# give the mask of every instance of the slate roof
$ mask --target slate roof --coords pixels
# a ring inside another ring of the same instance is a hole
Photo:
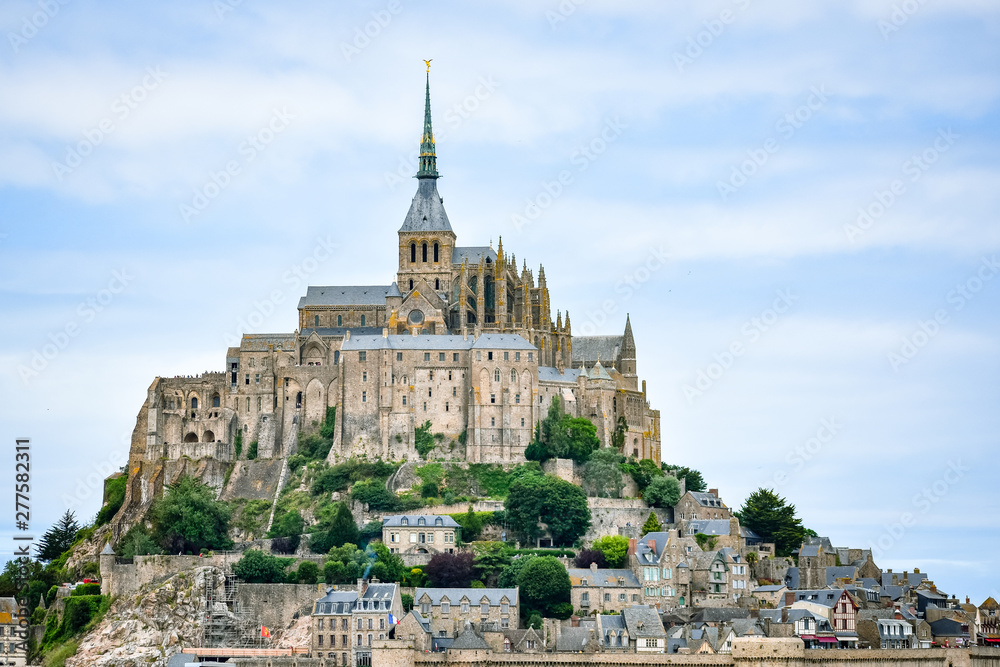
[[[916,587],[928,577],[925,573],[908,572],[906,575],[906,583],[912,587]],[[902,576],[902,573],[896,572],[897,573],[883,572],[882,577],[882,582],[883,586],[892,585],[894,575],[898,578]]]
[[[452,252],[452,265],[461,265],[467,258],[470,264],[479,264],[480,257],[484,255],[495,263],[497,259],[497,253],[491,246],[469,246],[463,247],[455,246]]]
[[[110,542],[108,542],[105,546],[100,555],[114,555],[114,551],[110,546]]]
[[[745,619],[750,617],[750,613],[749,609],[726,607],[712,608],[714,607],[705,607],[695,612],[691,619],[691,622],[711,623],[730,622],[736,619]]]
[[[362,600],[387,601],[391,602],[394,596],[397,584],[393,583],[372,583],[367,586],[367,588],[362,596]]]
[[[471,626],[467,626],[455,639],[448,650],[491,650],[489,644],[481,637],[475,633]]]
[[[857,570],[855,567],[847,566],[830,566],[826,568],[826,584],[829,586],[834,584],[836,579],[841,578],[847,578],[853,581],[857,574]]]
[[[402,522],[404,518],[408,520],[407,526],[416,527],[422,525],[418,522],[421,518],[425,520],[425,526],[461,527],[452,517],[445,515],[394,515],[392,516],[383,517],[383,526],[390,527],[399,527],[404,525]]]
[[[314,614],[320,615],[325,614],[347,614],[351,613],[358,599],[358,595],[356,591],[339,591],[332,589],[328,589],[326,595],[316,601],[314,608]]]
[[[389,285],[349,286],[308,286],[306,294],[300,298],[298,305],[299,309],[318,306],[349,306],[353,305],[374,306],[385,306],[386,296],[400,296],[398,288],[394,283]]]
[[[499,606],[503,597],[507,598],[510,604],[515,607],[518,603],[518,588],[417,588],[414,595],[415,603],[419,603],[425,594],[429,597],[432,605],[436,606],[440,605],[442,598],[446,596],[451,604],[456,604],[464,597],[468,598],[471,604],[480,604],[483,597],[487,598],[492,606]]]
[[[409,210],[399,231],[404,232],[444,231],[453,232],[450,222],[443,206],[443,200],[437,190],[435,178],[419,178],[418,183],[418,188],[411,203]]]
[[[962,624],[951,619],[943,618],[936,621],[929,623],[933,635],[947,637],[968,637],[968,632],[962,632]]]
[[[800,581],[800,573],[798,567],[790,567],[786,573],[785,579],[785,583],[788,588],[793,590],[798,588]]]
[[[787,587],[783,585],[766,585],[764,586],[760,586],[755,589],[755,592],[770,593],[777,592]]]
[[[821,589],[817,590],[799,590],[795,592],[795,602],[803,601],[830,607],[834,606],[841,598],[845,592],[844,589]]]
[[[701,505],[705,507],[725,507],[721,500],[714,494],[705,492],[693,492],[688,492],[692,497],[695,500]]]
[[[616,587],[621,585],[628,587],[639,587],[641,584],[633,572],[627,569],[598,568],[596,571],[589,568],[568,568],[567,570],[572,586],[609,586]],[[582,583],[586,579],[586,584]]]
[[[322,337],[344,337],[349,330],[352,336],[363,335],[381,336],[383,327],[319,327],[317,328],[304,328],[300,330],[300,335],[304,338],[310,336],[313,332]]]
[[[583,362],[592,364],[597,361],[612,362],[616,361],[620,353],[623,336],[574,336],[572,343],[572,359],[574,363]]]
[[[637,543],[636,556],[639,563],[645,565],[651,565],[658,564],[658,558],[663,552],[669,541],[669,533],[660,531],[645,534]],[[648,544],[650,540],[654,541],[655,549],[651,550]]]
[[[580,374],[580,369],[566,369],[562,374],[556,368],[539,366],[538,370],[539,380],[540,383],[560,383],[575,384]]]
[[[421,626],[425,632],[431,632],[429,619],[424,619],[422,615],[414,607],[409,613],[414,616],[414,617]]]
[[[689,534],[695,534],[700,533],[708,535],[716,535],[718,536],[730,534],[731,525],[729,520],[691,520],[688,524],[688,530]]]
[[[656,609],[650,606],[636,605],[637,606],[626,607],[622,612],[630,637],[634,638],[657,637],[666,638],[666,633]]]
[[[591,636],[589,627],[571,627],[562,629],[556,641],[556,651],[578,652],[585,650],[586,646]]]
[[[803,545],[799,552],[799,557],[819,557],[819,545]]]
[[[904,620],[890,619],[879,619],[876,624],[881,639],[897,639],[904,640],[912,637],[912,624]],[[888,632],[891,627],[898,627],[902,629],[897,633]],[[905,626],[911,628],[911,634],[905,634]]]
[[[485,349],[489,348],[498,349],[521,350],[535,350],[535,347],[521,336],[516,334],[482,334],[476,339],[472,345],[472,349]]]

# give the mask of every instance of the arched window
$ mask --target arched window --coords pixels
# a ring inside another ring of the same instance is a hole
[[[191,443],[198,442],[198,437],[196,433],[190,432],[184,437],[184,442]]]
[[[439,262],[439,244],[435,242],[433,246],[433,260],[435,263]]]
[[[337,318],[337,326],[339,327],[343,326],[343,319],[342,315],[338,315]]]
[[[202,439],[203,442],[215,442],[215,437],[214,433],[210,430],[204,432]]]
[[[366,324],[366,318],[364,314],[362,314],[361,317],[361,322],[360,324],[363,328]]]
[[[411,264],[416,262],[416,245],[415,243],[411,243],[410,248],[410,260]]]
[[[320,319],[318,315],[314,316],[314,325],[315,327],[319,327],[319,319]]]
[[[428,253],[427,250],[428,250],[426,242],[423,242],[421,247],[422,253],[422,262],[427,262],[427,257]]]
[[[191,400],[191,409],[194,409],[193,410],[198,408],[198,401],[197,397],[192,397]]]
[[[221,402],[220,396],[218,393],[214,393],[212,397],[212,407],[220,407],[220,400]]]
[[[517,374],[516,370],[512,369],[510,373],[511,383],[516,383],[517,381]]]
[[[496,369],[494,373],[494,381],[496,382],[500,382],[500,370]]]

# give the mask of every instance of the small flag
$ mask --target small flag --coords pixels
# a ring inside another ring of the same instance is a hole
[[[400,620],[395,618],[390,612],[388,619],[389,617],[389,623],[392,624],[399,624]]]
[[[271,636],[269,629],[266,626],[262,626],[261,633],[261,637],[264,638],[270,638]]]

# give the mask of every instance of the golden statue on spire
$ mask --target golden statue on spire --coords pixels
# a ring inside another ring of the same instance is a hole
[[[427,70],[426,69],[427,73],[429,73],[430,65],[432,61],[432,59],[428,60],[424,60],[423,62],[425,62]]]

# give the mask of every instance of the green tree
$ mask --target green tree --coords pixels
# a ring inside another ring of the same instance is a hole
[[[36,553],[39,560],[46,561],[51,561],[56,559],[69,549],[75,540],[80,527],[76,520],[75,515],[71,510],[66,510],[59,520],[43,534],[36,548]]]
[[[528,541],[534,541],[543,533],[540,524],[545,524],[555,545],[571,545],[586,532],[590,525],[591,515],[585,492],[577,486],[551,475],[524,477],[512,483],[506,504],[508,519],[512,529]]]
[[[297,551],[301,537],[305,530],[305,522],[298,509],[288,511],[281,515],[275,519],[269,532],[267,537],[274,538],[288,538],[287,547],[292,552]]]
[[[241,580],[247,583],[285,583],[285,561],[256,549],[250,549],[242,557],[233,567],[234,574]]]
[[[628,426],[626,418],[623,416],[619,416],[617,420],[616,425],[611,440],[612,447],[618,452],[622,451],[625,443]]]
[[[421,458],[426,459],[427,455],[433,450],[436,444],[435,437],[430,433],[431,423],[429,420],[424,422],[421,426],[415,427],[414,432],[414,444],[417,451]]]
[[[329,553],[329,558],[324,565],[324,579],[327,584],[336,584],[353,583],[362,575],[369,562],[368,556],[355,545],[349,543],[342,546],[332,548]]]
[[[461,526],[461,538],[463,542],[471,542],[477,540],[482,531],[482,522],[478,515],[474,512],[472,505],[470,504],[466,513],[459,522]]]
[[[651,506],[663,508],[675,506],[680,498],[680,485],[676,478],[669,476],[664,476],[653,479],[645,490],[643,496],[646,503]]]
[[[351,498],[360,502],[367,504],[372,511],[396,511],[400,504],[399,498],[385,486],[385,481],[377,479],[355,482],[351,492]]]
[[[570,603],[571,582],[565,568],[557,558],[550,556],[541,556],[530,560],[521,570],[517,579],[522,602],[527,609],[539,611],[546,615],[552,615],[553,608],[562,603]]]
[[[527,554],[513,558],[511,564],[503,569],[498,578],[498,587],[505,588],[512,588],[518,585],[518,577],[522,569],[533,559],[539,557],[533,554]]]
[[[790,504],[771,489],[759,488],[748,497],[741,508],[735,514],[743,526],[754,531],[766,542],[774,542],[777,556],[790,556],[793,550],[802,544],[805,530],[800,519],[795,516],[795,506]]]
[[[335,509],[330,519],[321,523],[320,529],[311,536],[309,548],[315,553],[327,553],[331,548],[341,546],[345,544],[357,544],[360,540],[360,532],[352,514],[346,503],[340,502],[335,504]]]
[[[525,456],[528,460],[543,461],[552,458],[570,458],[579,463],[584,463],[600,445],[593,422],[585,418],[573,418],[563,412],[561,402],[558,396],[554,396],[545,418],[537,425],[535,437],[526,449]]]
[[[628,473],[632,476],[641,494],[646,489],[653,480],[664,475],[658,464],[648,459],[638,460],[632,458],[621,466],[623,471]]]
[[[628,549],[629,543],[626,537],[619,535],[607,535],[600,538],[593,543],[593,548],[600,551],[604,554],[605,560],[608,568],[622,568],[627,566],[628,560]]]
[[[661,468],[668,473],[673,475],[680,480],[685,480],[685,491],[698,492],[702,492],[706,491],[707,487],[702,475],[699,471],[687,467],[673,466],[664,463]]]
[[[399,582],[403,581],[408,571],[399,555],[391,553],[388,548],[382,542],[374,542],[370,547],[376,555],[377,559],[372,565],[370,576],[384,582]]]
[[[105,483],[105,500],[103,505],[99,511],[95,522],[95,526],[100,526],[109,522],[119,510],[123,504],[126,492],[128,479],[127,473],[121,475]]]
[[[318,582],[319,568],[317,564],[309,561],[305,561],[300,564],[297,573],[297,577],[298,583],[309,584],[315,584]]]
[[[233,543],[228,536],[230,510],[226,504],[216,500],[214,490],[193,477],[185,476],[167,488],[163,497],[155,502],[150,511],[153,527],[152,536],[167,554],[190,552],[197,553],[202,549],[230,549]]]
[[[474,562],[479,578],[490,582],[495,585],[496,580],[502,571],[512,563],[510,549],[507,545],[501,542],[478,542],[473,546]]]
[[[402,594],[401,599],[403,607],[404,612],[408,612],[412,610],[414,605],[414,599],[412,595],[408,594]]]
[[[144,526],[140,523],[130,529],[123,538],[119,544],[118,549],[118,554],[125,558],[132,558],[138,555],[157,555],[162,552],[157,543],[150,535]]]
[[[584,468],[583,479],[590,496],[620,498],[624,486],[624,482],[620,465],[624,459],[614,448],[601,448],[593,453]]]
[[[644,535],[653,532],[661,532],[662,527],[654,512],[650,512],[649,516],[642,527],[642,534]]]

